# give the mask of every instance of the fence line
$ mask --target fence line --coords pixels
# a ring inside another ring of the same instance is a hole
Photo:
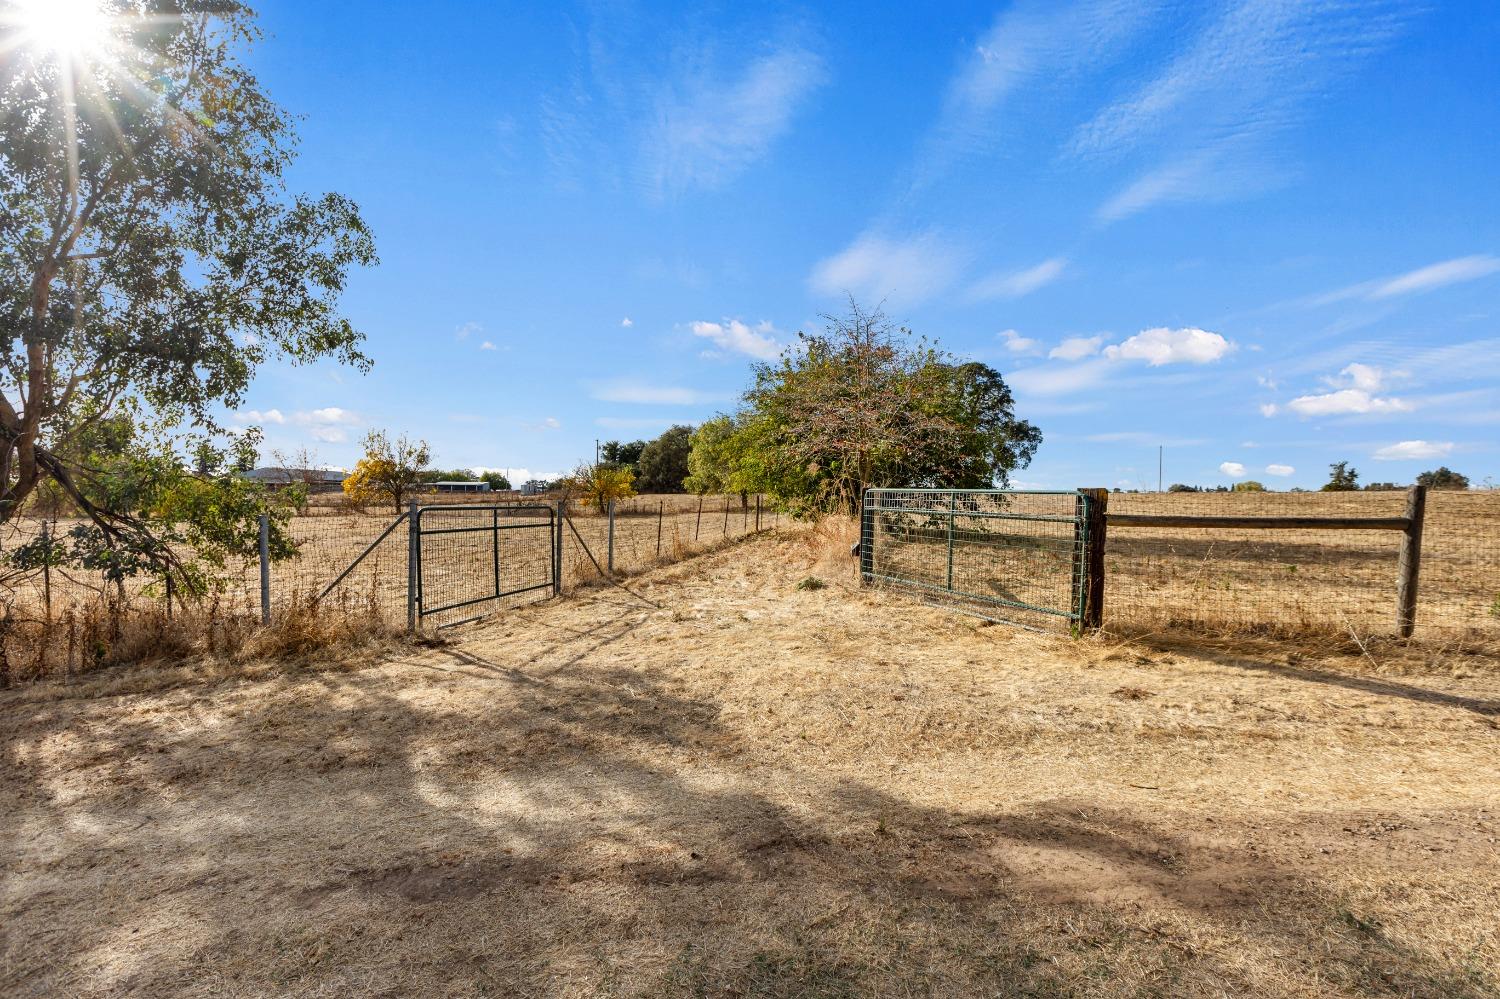
[[[369,620],[371,626],[398,630],[418,623],[408,601],[416,568],[409,532],[400,528],[410,514],[321,506],[291,518],[288,526],[299,555],[288,561],[270,563],[268,529],[257,539],[258,557],[222,569],[223,587],[208,598],[217,618],[258,626],[315,602],[328,614]],[[0,683],[72,670],[77,649],[112,645],[129,614],[164,616],[184,607],[182,595],[170,593],[161,581],[141,577],[108,583],[99,572],[62,568],[45,561],[35,570],[16,569],[9,557],[19,547],[38,538],[62,536],[75,522],[24,518],[0,528]],[[557,585],[563,592],[609,574],[632,574],[655,565],[676,561],[779,522],[779,517],[763,517],[759,496],[641,496],[615,503],[612,510],[598,511],[574,502],[566,506],[571,528],[536,551],[513,551],[508,554],[524,560],[547,557],[546,545],[556,544]],[[583,550],[584,540],[598,554],[612,547],[610,564],[596,568]],[[700,507],[714,517],[713,529],[694,530]],[[515,506],[556,506],[556,500],[524,498]],[[78,621],[98,619],[85,638]],[[48,638],[60,627],[73,630],[59,639]]]

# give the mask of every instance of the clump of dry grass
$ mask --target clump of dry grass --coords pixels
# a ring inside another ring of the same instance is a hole
[[[320,603],[299,597],[277,611],[270,625],[261,624],[258,610],[212,596],[202,602],[179,604],[170,610],[162,603],[133,603],[110,598],[73,603],[54,615],[27,613],[11,605],[0,619],[0,686],[51,680],[67,681],[99,673],[163,667],[212,675],[267,661],[294,666],[314,662],[337,662],[353,651],[365,652],[389,645],[401,636],[400,625],[387,619],[376,600]]]

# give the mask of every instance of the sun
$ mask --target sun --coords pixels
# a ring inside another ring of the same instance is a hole
[[[37,50],[69,60],[102,51],[109,42],[110,16],[99,0],[7,0],[0,9],[0,24],[17,36],[13,40]]]

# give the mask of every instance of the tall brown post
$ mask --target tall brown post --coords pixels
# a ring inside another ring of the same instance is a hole
[[[1082,629],[1097,630],[1103,627],[1105,588],[1105,555],[1107,540],[1107,524],[1108,490],[1103,488],[1086,488],[1079,491],[1087,498],[1084,524],[1082,530],[1085,540],[1081,557],[1083,569]]]
[[[1407,524],[1402,537],[1398,563],[1398,589],[1397,594],[1398,634],[1404,638],[1411,637],[1415,629],[1423,530],[1426,500],[1426,486],[1414,485],[1407,492],[1405,516]]]

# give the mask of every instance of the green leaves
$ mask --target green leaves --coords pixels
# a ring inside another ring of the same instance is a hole
[[[260,366],[276,358],[300,364],[330,358],[364,371],[363,336],[337,308],[352,269],[377,263],[374,241],[355,203],[338,194],[305,195],[288,191],[283,177],[297,145],[290,115],[274,103],[238,56],[258,35],[249,9],[228,0],[114,0],[107,54],[60,61],[0,40],[0,368],[0,520],[15,517],[37,498],[70,505],[93,522],[70,537],[71,557],[119,577],[169,566],[187,572],[173,545],[191,547],[209,571],[246,551],[248,526],[262,509],[280,516],[283,506],[227,474],[187,473],[182,456],[225,436],[215,414],[238,405]],[[140,423],[120,417],[147,413],[160,432],[139,440]],[[279,558],[290,555],[290,540],[273,541]],[[198,432],[197,442],[174,440],[185,428]],[[107,447],[94,437],[115,432]]]

